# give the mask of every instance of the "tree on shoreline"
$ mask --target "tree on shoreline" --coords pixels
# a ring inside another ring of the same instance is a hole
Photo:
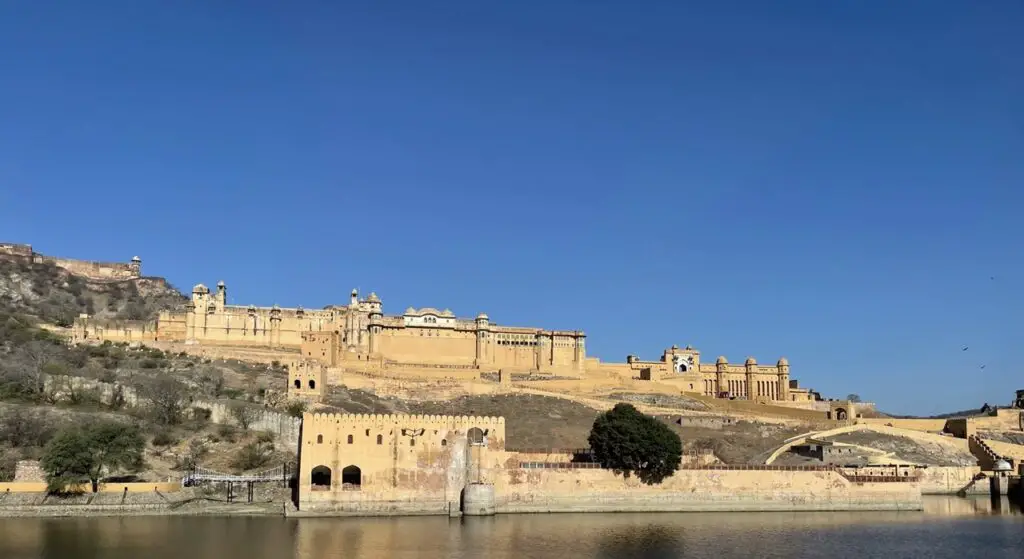
[[[46,474],[49,493],[62,493],[86,481],[90,482],[92,491],[96,492],[103,473],[116,470],[135,471],[142,467],[145,442],[137,426],[108,421],[103,421],[61,431],[46,444],[40,463]]]
[[[598,416],[594,423],[588,440],[595,458],[604,468],[611,469],[627,478],[633,473],[644,483],[650,485],[660,483],[678,469],[682,456],[682,444],[679,436],[666,425],[654,418],[643,414],[630,404],[618,403],[612,409]]]

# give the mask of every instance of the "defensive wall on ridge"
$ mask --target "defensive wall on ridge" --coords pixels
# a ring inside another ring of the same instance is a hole
[[[141,277],[141,259],[134,257],[128,262],[103,262],[54,257],[41,254],[34,251],[30,244],[0,243],[0,255],[24,259],[28,260],[34,263],[49,263],[64,269],[73,274],[97,281],[112,280],[124,280],[137,279]]]

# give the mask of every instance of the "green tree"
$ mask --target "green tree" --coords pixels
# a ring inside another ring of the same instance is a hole
[[[135,471],[141,467],[145,442],[137,426],[108,421],[103,421],[61,431],[45,447],[41,461],[42,466],[47,476],[48,488],[51,492],[63,492],[70,486],[88,480],[91,484],[93,493],[98,490],[98,485],[104,471],[111,472],[116,470]]]
[[[602,414],[595,420],[588,440],[596,460],[605,468],[611,469],[627,478],[632,474],[648,485],[655,484],[672,475],[680,464],[682,455],[682,444],[679,436],[666,425],[652,417],[643,414],[630,404],[619,403],[612,409]]]
[[[40,461],[41,466],[46,474],[49,493],[62,493],[86,480],[92,464],[92,457],[89,448],[87,438],[81,430],[67,430],[60,432],[47,443]]]

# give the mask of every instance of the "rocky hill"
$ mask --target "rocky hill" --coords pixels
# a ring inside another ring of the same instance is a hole
[[[186,297],[162,278],[146,277],[122,280],[95,280],[76,275],[49,262],[36,262],[0,254],[0,311],[34,316],[46,322],[68,327],[79,314],[86,313],[100,319],[123,320],[150,320],[155,318],[160,310],[178,307],[187,301]]]

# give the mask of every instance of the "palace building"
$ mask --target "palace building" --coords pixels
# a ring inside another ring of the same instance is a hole
[[[614,377],[656,382],[673,390],[712,397],[793,403],[814,401],[821,397],[790,379],[790,365],[784,357],[769,365],[761,365],[749,357],[741,364],[730,364],[724,356],[711,363],[702,363],[700,351],[688,346],[667,348],[658,361],[645,361],[629,355],[624,363],[607,363],[586,355],[586,334],[580,330],[554,330],[535,327],[504,326],[493,322],[482,312],[471,318],[460,318],[449,310],[407,308],[401,315],[385,315],[382,299],[373,293],[362,299],[354,289],[346,306],[332,305],[318,310],[228,305],[226,284],[219,281],[214,292],[201,283],[193,288],[192,297],[183,310],[161,312],[155,323],[103,325],[82,317],[75,326],[73,336],[78,341],[97,340],[155,342],[180,342],[205,346],[272,349],[293,354],[297,358],[319,362],[323,367],[371,372],[414,371],[423,375],[467,379],[494,372],[575,378]]]

